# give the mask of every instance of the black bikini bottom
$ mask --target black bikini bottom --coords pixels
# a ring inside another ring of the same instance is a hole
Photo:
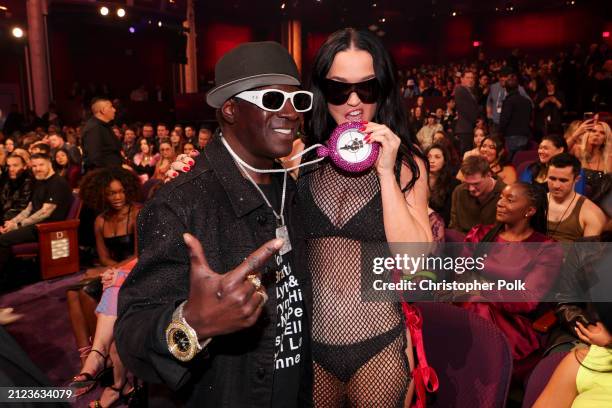
[[[404,333],[404,325],[400,324],[394,328],[384,333],[357,343],[342,345],[331,345],[312,341],[312,347],[313,359],[317,364],[343,382],[347,383],[355,373],[372,358],[384,350],[391,343]]]

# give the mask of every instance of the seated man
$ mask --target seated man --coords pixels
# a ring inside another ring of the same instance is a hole
[[[33,181],[27,167],[26,161],[20,156],[13,154],[7,158],[8,178],[4,184],[0,188],[0,223],[13,218],[26,208],[32,196]]]
[[[36,180],[33,190],[31,200],[24,210],[11,219],[7,220],[0,229],[0,272],[4,272],[7,264],[10,259],[12,245],[30,242],[36,242],[38,238],[36,224],[43,222],[64,220],[68,214],[71,202],[71,189],[66,180],[60,176],[54,173],[50,157],[45,155],[35,154],[31,158],[31,164],[32,172]]]
[[[558,241],[563,242],[572,242],[582,237],[600,235],[607,220],[605,215],[599,207],[584,196],[575,192],[575,185],[578,181],[581,165],[578,159],[567,153],[561,153],[550,159],[547,173],[548,195],[548,235]]]
[[[465,233],[476,225],[481,224],[486,225],[495,223],[496,215],[496,205],[501,192],[506,185],[502,182],[493,178],[488,162],[484,157],[478,156],[469,156],[463,162],[461,166],[461,171],[464,176],[464,181],[454,189],[452,196],[451,217],[449,228]]]

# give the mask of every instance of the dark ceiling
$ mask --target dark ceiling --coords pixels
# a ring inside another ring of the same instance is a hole
[[[598,0],[471,0],[322,0],[232,0],[218,1],[196,0],[196,9],[199,19],[206,20],[207,16],[232,20],[241,22],[276,21],[280,18],[298,18],[313,30],[319,28],[323,31],[340,26],[349,26],[366,27],[374,23],[388,29],[400,29],[410,22],[452,17],[453,11],[459,16],[502,14],[514,14],[529,11],[551,11],[577,7],[586,8],[610,15],[609,2]]]

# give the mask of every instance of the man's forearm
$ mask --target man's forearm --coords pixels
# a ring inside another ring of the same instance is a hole
[[[31,202],[28,204],[24,210],[23,210],[10,221],[12,221],[16,223],[21,222],[29,216],[31,212],[32,208]]]
[[[28,217],[22,220],[21,221],[21,225],[24,226],[33,225],[41,222],[50,217],[53,212],[57,206],[56,204],[45,203],[41,209]]]

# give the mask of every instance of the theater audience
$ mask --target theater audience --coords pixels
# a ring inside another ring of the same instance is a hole
[[[444,221],[444,225],[448,226],[450,222],[451,204],[451,198],[454,190],[460,182],[454,177],[454,173],[450,165],[450,154],[447,148],[439,144],[433,144],[426,152],[429,164],[429,184],[430,194],[429,207],[440,215]]]
[[[169,140],[165,140],[160,143],[159,148],[159,159],[156,164],[154,173],[152,178],[160,180],[165,180],[165,174],[170,168],[176,157],[175,151],[171,144]]]
[[[53,164],[55,172],[66,180],[72,189],[78,188],[78,186],[81,174],[81,168],[78,164],[73,161],[66,148],[61,148],[56,150],[54,157],[54,162]]]
[[[479,155],[485,158],[489,164],[489,166],[494,178],[501,180],[505,184],[513,184],[517,179],[516,171],[513,166],[505,162],[505,153],[503,143],[497,137],[487,136],[481,142],[479,150]],[[458,180],[463,180],[463,175],[460,170],[457,176]]]
[[[0,200],[1,208],[0,221],[3,225],[5,220],[13,219],[17,215],[26,208],[31,199],[33,187],[33,181],[25,161],[21,156],[13,154],[8,156],[7,161],[7,176],[0,187]]]
[[[540,91],[535,101],[536,108],[535,121],[535,127],[539,135],[545,135],[551,132],[556,133],[562,130],[562,114],[565,107],[565,99],[563,93],[558,90],[554,79],[548,78],[545,83],[545,88]]]
[[[422,150],[426,150],[433,144],[434,140],[434,135],[436,132],[443,131],[442,125],[436,123],[436,117],[434,113],[430,113],[427,117],[426,121],[422,128],[417,132],[416,137]]]
[[[183,149],[182,153],[186,155],[191,155],[191,153],[195,150],[196,150],[194,145],[190,142],[188,142],[183,145]]]
[[[104,289],[101,300],[96,309],[97,319],[95,334],[90,350],[85,345],[83,350],[87,355],[80,373],[74,377],[71,386],[78,388],[78,393],[82,394],[92,389],[101,378],[100,374],[107,368],[107,358],[112,362],[113,384],[104,389],[97,406],[108,406],[119,400],[122,395],[129,395],[131,391],[126,391],[133,387],[128,384],[125,370],[116,350],[113,332],[116,315],[118,290],[136,262],[136,219],[141,206],[136,203],[139,199],[140,184],[136,176],[127,170],[116,168],[106,168],[88,173],[83,180],[80,191],[83,201],[90,207],[103,212],[96,218],[95,225],[96,245],[101,264],[105,267],[101,271],[101,281]],[[85,329],[79,317],[83,312],[80,302],[75,301],[76,294],[69,292],[69,307],[75,334]],[[82,341],[82,332],[76,337]]]
[[[575,325],[575,331],[584,344],[569,352],[558,365],[548,383],[535,403],[532,408],[564,407],[583,408],[612,406],[612,334],[612,303],[594,303],[598,318],[596,323],[587,325],[578,321]]]
[[[540,187],[543,191],[548,192],[547,177],[547,170],[550,159],[556,155],[562,153],[567,153],[568,148],[564,138],[556,134],[549,134],[543,136],[538,148],[538,160],[530,164],[520,175],[520,181],[536,185]],[[575,185],[575,191],[584,195],[585,186],[583,170],[581,170],[579,177]]]
[[[171,132],[169,140],[171,145],[173,148],[176,155],[181,154],[182,152],[183,143],[181,134],[180,134],[176,129]]]
[[[584,170],[586,186],[586,193],[589,197],[597,194],[600,189],[605,174],[612,172],[612,131],[607,123],[600,121],[594,121],[591,126],[587,124],[580,144],[575,146],[573,152],[575,156],[579,159]]]
[[[525,148],[531,137],[530,125],[532,112],[532,104],[531,100],[520,93],[518,79],[515,74],[510,74],[505,83],[505,87],[507,94],[502,104],[499,126],[499,135],[505,139],[506,148],[508,151],[510,161],[516,152]]]
[[[501,116],[503,103],[508,93],[506,89],[506,82],[508,79],[514,72],[510,67],[504,65],[499,72],[499,80],[495,83],[491,85],[489,95],[487,99],[486,110],[487,118],[490,119],[492,126],[491,133],[496,136],[499,131],[500,120]],[[529,98],[523,87],[519,85],[518,90],[520,94],[527,98]]]
[[[90,172],[83,177],[80,187],[79,194],[85,205],[100,214],[96,218],[94,224],[95,243],[99,266],[89,269],[86,274],[86,280],[67,291],[68,304],[71,321],[77,345],[80,351],[87,351],[90,336],[94,333],[95,323],[92,318],[94,309],[100,294],[100,274],[110,267],[117,266],[126,260],[136,256],[135,224],[140,207],[137,203],[140,198],[140,182],[134,174],[124,169],[114,167],[112,168],[103,168]]]
[[[136,173],[142,177],[144,181],[145,181],[152,177],[155,172],[156,165],[159,160],[159,154],[153,154],[153,145],[151,140],[143,137],[138,142],[139,152],[135,154],[132,160],[133,162],[133,168]]]
[[[469,156],[476,155],[480,155],[480,150],[481,144],[485,138],[488,136],[485,130],[481,128],[475,127],[473,134],[473,142],[474,148],[468,151],[463,155],[463,160]]]
[[[521,279],[529,289],[528,301],[516,302],[492,301],[488,303],[482,302],[467,302],[459,305],[494,323],[505,336],[510,346],[514,362],[513,373],[515,379],[523,379],[535,365],[533,358],[537,356],[540,345],[538,337],[532,326],[533,320],[530,314],[535,311],[539,303],[537,300],[548,293],[554,283],[562,261],[562,253],[551,246],[546,247],[534,246],[496,246],[494,251],[488,250],[482,277],[491,281]],[[471,229],[465,238],[465,242],[534,243],[546,243],[553,240],[546,236],[546,199],[540,190],[530,184],[518,182],[504,187],[496,204],[495,225],[478,225]],[[499,297],[498,293],[480,294],[485,297],[496,296],[493,300]],[[507,263],[512,258],[512,264]]]
[[[55,157],[55,153],[60,149],[64,149],[67,151],[72,163],[79,165],[81,164],[81,153],[78,147],[72,145],[66,142],[64,138],[58,133],[49,133],[49,145],[51,148],[51,157]]]
[[[123,142],[122,147],[122,151],[124,156],[128,162],[132,163],[133,158],[135,154],[139,152],[139,147],[136,140],[136,132],[134,128],[127,127],[124,132]]]
[[[4,224],[0,229],[0,272],[4,272],[11,256],[11,245],[37,241],[38,237],[36,226],[39,222],[59,221],[64,220],[68,213],[72,199],[70,187],[64,178],[54,173],[51,161],[48,155],[34,154],[31,159],[32,172],[36,180],[33,188],[31,200],[24,210],[11,219],[5,220]]]
[[[463,161],[460,170],[464,177],[463,182],[455,188],[452,194],[451,215],[449,228],[465,233],[476,225],[481,224],[487,225],[492,224],[495,220],[496,206],[499,196],[505,185],[502,181],[493,177],[491,170],[487,161],[484,157],[478,156],[470,156]]]
[[[195,145],[197,146],[197,150],[202,151],[206,145],[210,140],[212,137],[212,131],[205,127],[203,127],[199,130],[197,143]]]
[[[15,147],[15,143],[14,139],[10,138],[6,138],[4,141],[4,148],[7,154],[10,155],[14,150],[16,146]]]
[[[595,236],[600,235],[607,220],[602,210],[590,200],[575,191],[575,185],[581,169],[580,162],[574,157],[567,153],[560,153],[549,160],[547,181],[548,187],[548,235],[557,241],[566,242],[572,242],[582,237]]]
[[[462,155],[469,150],[473,148],[472,142],[473,134],[473,130],[480,113],[475,87],[475,75],[473,71],[465,70],[461,75],[461,85],[456,87],[454,96],[456,103],[457,115],[458,117],[454,128],[455,137],[460,141],[460,154]]]
[[[92,102],[91,109],[93,115],[87,122],[82,130],[83,158],[86,171],[102,167],[120,167],[123,163],[123,159],[121,153],[121,143],[112,132],[110,128],[110,122],[114,119],[116,111],[110,100],[106,99],[96,99]]]

